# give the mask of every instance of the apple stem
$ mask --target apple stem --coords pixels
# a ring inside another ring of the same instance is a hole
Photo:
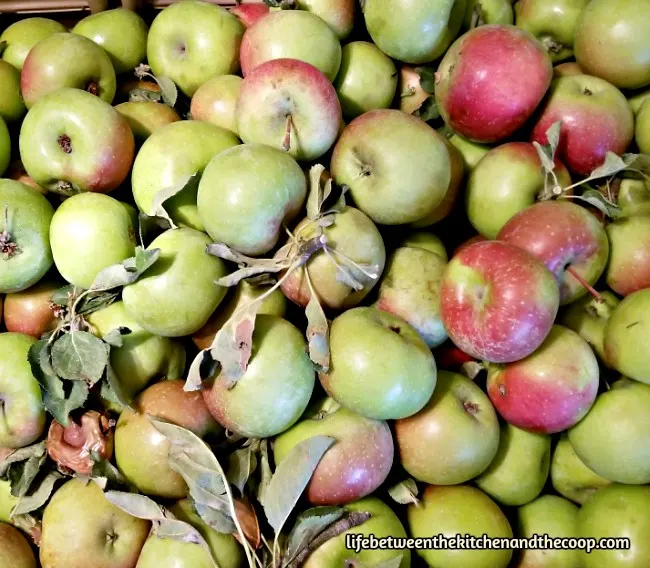
[[[0,235],[0,252],[5,260],[9,259],[21,252],[19,247],[13,240],[12,236],[9,230],[9,209],[8,205],[5,205],[4,210],[4,228]]]
[[[570,274],[595,298],[598,303],[602,303],[605,301],[601,294],[592,287],[572,266],[567,266],[566,271]]]
[[[291,147],[291,139],[292,121],[292,117],[290,113],[287,118],[285,137],[283,141],[283,149],[288,152]]]

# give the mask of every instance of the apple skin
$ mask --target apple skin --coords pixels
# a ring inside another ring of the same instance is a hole
[[[449,260],[447,251],[443,242],[437,235],[425,230],[415,231],[406,235],[398,244],[402,247],[419,248],[436,254],[446,262]]]
[[[334,149],[331,162],[331,172],[337,184],[349,186],[351,195],[356,205],[376,223],[391,225],[411,223],[419,220],[431,213],[444,199],[451,181],[451,160],[448,148],[442,137],[433,129],[417,117],[392,109],[381,109],[368,112],[350,122],[343,131]]]
[[[209,554],[201,545],[194,542],[188,542],[171,538],[161,538],[152,534],[145,543],[138,558],[136,568],[213,568],[214,563]]]
[[[328,395],[344,406],[361,415],[379,420],[398,419],[413,415],[424,407],[434,391],[437,373],[435,361],[429,349],[416,330],[400,318],[372,307],[357,307],[346,311],[333,320],[330,330],[331,363],[328,373],[319,375],[320,381]]]
[[[234,135],[238,135],[235,110],[243,79],[235,75],[223,75],[211,78],[198,88],[191,100],[190,112],[192,119],[208,122],[231,131]],[[241,4],[240,8],[246,6],[266,6],[264,5],[249,5]]]
[[[626,297],[615,309],[607,322],[604,337],[604,348],[606,359],[614,368],[626,376],[650,385],[650,354],[645,347],[649,323],[645,318],[650,312],[650,289],[646,288],[633,293]]]
[[[650,185],[647,185],[643,180],[637,179],[626,178],[620,180],[620,184],[618,188],[617,203],[621,210],[621,216],[626,217],[640,215],[650,215]]]
[[[575,31],[575,44],[574,48],[577,61],[586,73],[600,77],[620,88],[629,89],[644,87],[650,83],[650,6],[642,0],[597,0],[590,3],[582,12]]]
[[[499,425],[496,413],[487,396],[469,379],[459,374],[439,370],[435,391],[423,409],[410,417],[396,421],[395,426],[396,441],[398,446],[400,462],[409,475],[420,481],[437,485],[453,485],[466,482],[485,471],[495,457],[499,444]]]
[[[91,481],[86,484],[78,479],[70,479],[56,491],[45,508],[42,523],[42,536],[40,544],[40,563],[45,568],[84,568],[90,565],[97,568],[134,568],[140,552],[149,532],[151,523],[134,517],[115,506],[106,499],[99,485]]]
[[[152,101],[137,101],[133,102],[126,102],[115,106],[115,108],[128,122],[137,143],[141,144],[155,131],[172,122],[180,121],[180,117],[174,109],[164,104]]]
[[[650,287],[650,214],[619,219],[609,224],[606,228],[610,243],[611,252],[605,276],[608,285],[613,291],[622,296],[626,296],[640,290]]]
[[[352,0],[296,0],[296,6],[298,9],[308,11],[318,16],[326,22],[340,41],[348,37],[353,30],[355,14],[356,8],[355,9],[356,2]]]
[[[473,357],[496,363],[506,363],[520,360],[535,351],[542,343],[550,331],[559,308],[559,290],[555,278],[545,266],[526,251],[500,241],[480,241],[463,247],[451,260],[444,271],[441,288],[441,312],[443,324],[449,336],[458,347]]]
[[[502,425],[499,446],[496,456],[489,466],[475,481],[476,485],[499,503],[510,506],[518,506],[526,504],[539,496],[543,489],[549,473],[551,454],[551,436],[530,432],[506,423]]]
[[[323,73],[330,81],[334,81],[341,63],[342,51],[340,43],[335,34],[324,20],[312,13],[300,10],[281,10],[272,12],[247,29],[242,40],[240,58],[242,73],[245,77],[261,64],[276,59],[293,59],[308,63]]]
[[[408,521],[411,536],[415,538],[429,537],[440,534],[449,535],[459,534],[480,537],[485,534],[492,538],[513,538],[512,529],[506,517],[494,501],[477,488],[468,485],[440,486],[428,485],[425,490],[418,505],[412,504],[408,506]],[[460,549],[419,550],[418,554],[431,566],[438,568],[507,568],[512,555],[512,549],[470,550]]]
[[[56,317],[51,302],[51,297],[54,292],[61,287],[61,283],[52,281],[41,281],[35,285],[23,291],[9,294],[4,298],[4,321],[7,331],[31,336],[38,339],[47,331],[54,329],[56,325]]]
[[[78,89],[63,88],[42,97],[29,111],[22,124],[19,142],[21,159],[28,174],[38,184],[48,190],[59,192],[69,191],[70,185],[75,192],[89,191],[107,193],[118,187],[128,176],[133,161],[135,144],[132,132],[126,119],[110,105],[96,96]]]
[[[581,75],[585,74],[584,72],[576,62],[565,62],[554,66],[553,73],[554,78],[565,76],[570,76]]]
[[[592,409],[582,421],[569,430],[568,437],[577,456],[592,470],[611,481],[633,485],[650,483],[650,419],[647,412],[647,408],[650,401],[650,386],[627,379],[621,379],[613,384],[610,390],[599,395]],[[612,419],[617,428],[602,428],[603,424],[612,423]]]
[[[35,556],[28,542],[19,530],[8,524],[0,523],[0,564],[4,566],[15,568],[36,568],[37,565]]]
[[[122,296],[127,313],[143,328],[151,333],[165,337],[178,337],[192,334],[200,329],[206,322],[225,296],[225,288],[216,284],[216,280],[226,275],[227,271],[225,264],[221,259],[207,254],[206,247],[212,241],[202,232],[186,229],[171,229],[163,233],[150,244],[148,249],[160,248],[159,260],[138,281],[125,287]]]
[[[173,4],[160,11],[151,25],[147,39],[147,59],[154,75],[168,75],[185,95],[191,97],[201,85],[214,76],[234,73],[238,71],[241,40],[245,29],[239,19],[224,8],[207,2],[187,1]]]
[[[644,103],[650,96],[650,89],[646,88],[631,94],[627,95],[630,106],[632,110],[635,115],[639,112]]]
[[[35,182],[26,172],[20,159],[17,158],[11,162],[5,176],[6,178],[20,182],[31,187],[46,196],[47,191]]]
[[[472,142],[457,134],[454,134],[449,138],[449,142],[460,152],[465,170],[469,171],[474,168],[483,157],[489,152],[491,148],[490,146]]]
[[[422,88],[420,75],[416,67],[402,64],[399,70],[398,92],[399,100],[398,109],[408,114],[414,114],[431,95]]]
[[[307,194],[307,181],[304,173],[296,161],[284,151],[261,144],[244,144],[225,150],[214,157],[206,167],[199,183],[197,198],[197,209],[204,228],[213,241],[223,243],[246,255],[257,256],[267,253],[276,246],[284,225],[289,225],[302,208]]]
[[[510,142],[491,149],[471,170],[468,177],[465,196],[465,206],[469,221],[480,234],[489,239],[495,239],[504,225],[518,213],[536,203],[538,195],[544,190],[545,179],[539,155],[531,143],[523,142]],[[571,185],[571,178],[565,166],[556,158],[555,170],[560,186],[565,187]]]
[[[276,438],[273,445],[273,453],[276,466],[282,462],[296,445],[307,439],[318,435],[329,436],[335,439],[335,443],[320,460],[306,489],[306,497],[312,505],[342,505],[362,498],[370,494],[380,487],[386,479],[393,465],[394,447],[391,431],[387,423],[363,417],[342,407],[322,417],[318,413],[327,412],[327,407],[336,404],[331,398],[319,401],[310,408],[300,421]]]
[[[371,518],[356,527],[350,529],[324,543],[308,556],[301,568],[331,568],[335,566],[377,566],[385,562],[391,562],[401,553],[401,563],[395,568],[411,568],[411,553],[409,549],[397,550],[364,549],[357,553],[345,547],[345,534],[360,534],[366,536],[373,535],[378,538],[389,537],[402,538],[406,537],[406,532],[400,520],[390,507],[376,497],[368,497],[354,503],[350,503],[344,506],[346,511],[367,512],[371,514]]]
[[[623,94],[614,86],[600,78],[586,75],[556,77],[552,85],[531,133],[531,141],[535,141],[543,145],[547,143],[546,131],[557,121],[562,121],[560,140],[556,155],[571,171],[582,176],[586,176],[602,164],[608,151],[618,154],[624,153],[632,141],[634,133],[634,120],[632,111]]]
[[[12,145],[9,131],[4,119],[0,116],[0,175],[4,175],[10,163],[11,157],[11,145]]]
[[[640,109],[636,114],[635,139],[637,145],[641,153],[647,154],[650,153],[650,104],[645,103],[641,105]]]
[[[211,159],[224,150],[239,144],[239,140],[232,132],[209,123],[196,120],[183,120],[168,124],[156,130],[143,144],[134,161],[131,182],[135,201],[140,211],[149,215],[156,194],[163,189],[177,185],[188,176],[195,174],[201,174]],[[196,188],[190,187],[177,194],[164,203],[165,209],[176,224],[201,231],[205,230],[199,218],[196,203]],[[178,148],[184,148],[183,154],[178,152]]]
[[[244,26],[246,28],[252,26],[256,21],[269,14],[270,8],[266,4],[260,3],[254,3],[252,4],[237,4],[230,9],[230,13],[236,16]]]
[[[578,536],[577,525],[578,507],[566,499],[553,495],[544,495],[521,507],[517,511],[517,535],[521,538],[531,538],[535,535],[548,535],[553,538],[574,538]],[[583,568],[582,559],[578,550],[554,550],[524,549],[514,568]]]
[[[590,0],[554,0],[550,1],[538,0],[520,0],[514,6],[517,26],[528,31],[541,41],[548,51],[553,62],[563,61],[570,58],[573,54],[573,45],[576,25],[582,11]]]
[[[0,98],[0,116],[5,122],[10,123],[20,120],[26,112],[26,108],[23,101],[20,86],[20,72],[8,62],[0,59],[0,82],[3,86],[3,92]]]
[[[570,267],[588,283],[594,285],[605,270],[609,255],[609,240],[601,222],[585,208],[568,201],[546,201],[534,204],[520,212],[508,221],[498,234],[497,238],[528,251],[544,263],[555,275],[560,288],[560,301],[562,305],[568,304],[587,294],[587,289],[571,274],[566,271]]]
[[[64,25],[57,21],[51,19],[39,17],[32,17],[19,20],[6,28],[0,36],[0,42],[8,42],[0,57],[20,71],[29,52],[38,42],[55,33],[61,33],[67,31]]]
[[[368,111],[384,108],[389,108],[394,98],[397,85],[397,70],[392,60],[387,56],[373,43],[362,41],[354,41],[343,46],[341,65],[335,80],[334,85],[341,103],[343,114],[346,118],[354,118]]]
[[[646,537],[650,528],[650,488],[646,486],[640,487],[614,484],[595,493],[578,512],[577,525],[579,537],[597,538],[625,537],[631,539],[631,548],[626,550],[594,550],[588,554],[582,550],[581,555],[584,568],[640,568],[650,564],[650,546]]]
[[[325,75],[311,64],[295,59],[276,58],[259,65],[247,74],[242,84],[236,106],[236,121],[239,134],[244,143],[261,143],[286,151],[297,160],[308,161],[317,159],[330,149],[337,138],[342,118],[341,106],[333,86]]]
[[[478,7],[481,10],[480,15],[483,25],[488,24],[513,24],[514,20],[513,5],[512,0],[468,0],[463,23],[464,29],[470,29],[472,26],[472,20],[474,12]]]
[[[596,399],[599,383],[599,371],[597,359],[588,343],[570,329],[555,324],[546,339],[536,351],[522,360],[505,365],[488,368],[487,391],[494,406],[504,419],[515,426],[534,432],[550,434],[566,430],[578,422],[586,415]]]
[[[509,136],[521,128],[537,108],[549,87],[552,77],[552,65],[548,54],[540,43],[528,32],[510,25],[493,24],[478,27],[468,32],[455,41],[446,53],[436,73],[436,102],[444,120],[454,131],[472,141],[486,143],[498,141]],[[518,58],[511,58],[515,51]]]
[[[585,503],[589,497],[602,488],[613,482],[599,475],[582,462],[575,452],[569,440],[567,432],[561,434],[561,436],[555,448],[552,458],[550,471],[553,488],[564,497],[581,505]]]

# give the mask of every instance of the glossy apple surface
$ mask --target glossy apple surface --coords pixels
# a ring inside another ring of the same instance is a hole
[[[20,72],[12,65],[4,60],[0,60],[0,82],[3,86],[3,90],[0,96],[0,116],[5,122],[9,123],[17,121],[23,117],[26,112],[25,105],[23,101],[20,84]]]
[[[61,23],[51,19],[40,17],[32,17],[18,20],[6,28],[0,36],[0,42],[6,42],[6,46],[1,55],[2,59],[13,65],[16,69],[21,70],[28,54],[32,47],[41,40],[52,34],[57,33],[66,32],[65,26]]]
[[[21,292],[9,294],[4,298],[4,323],[7,331],[29,335],[38,339],[48,330],[54,329],[56,322],[56,318],[51,301],[52,294],[61,287],[61,283],[52,281],[42,281]]]
[[[130,126],[136,141],[141,144],[155,131],[169,123],[179,121],[180,117],[174,109],[164,104],[152,101],[135,101],[133,102],[125,102],[115,106],[116,110],[125,117]]]
[[[636,215],[616,220],[607,226],[607,232],[611,246],[611,253],[605,276],[608,285],[613,291],[622,296],[626,296],[634,292],[650,287],[650,215]]]
[[[238,136],[235,109],[243,79],[236,75],[220,75],[209,80],[200,86],[194,94],[191,101],[190,112],[192,119],[205,121],[229,130]],[[250,7],[259,5],[246,5]]]

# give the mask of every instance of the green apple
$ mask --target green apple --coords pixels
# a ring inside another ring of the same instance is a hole
[[[610,242],[610,253],[609,262],[605,274],[606,281],[610,288],[619,295],[626,296],[636,291],[650,287],[650,214],[646,214],[617,219],[607,225],[606,229]]]
[[[631,95],[628,95],[628,101],[635,115],[638,113],[645,100],[650,97],[650,89],[642,89],[636,92]]]
[[[115,106],[115,109],[127,120],[132,131],[135,139],[138,143],[142,143],[155,131],[170,123],[179,121],[180,117],[174,109],[164,104],[152,101],[135,101],[131,102],[125,102]]]
[[[447,535],[469,535],[479,537],[486,535],[490,538],[510,538],[514,535],[506,517],[497,505],[484,493],[475,487],[464,485],[454,486],[427,486],[418,504],[411,504],[408,508],[408,520],[411,536],[415,538],[431,537],[440,534]],[[469,550],[463,548],[449,549],[418,549],[418,553],[432,568],[506,568],[509,564],[512,554],[512,549]]]
[[[180,540],[173,538],[162,538],[152,534],[145,543],[139,556],[136,568],[214,568],[214,562],[207,551],[198,543]]]
[[[400,247],[420,248],[436,254],[442,258],[446,263],[448,260],[448,254],[445,246],[440,237],[428,231],[415,231],[408,234],[398,243]]]
[[[490,150],[490,146],[470,141],[457,134],[453,134],[449,139],[450,143],[458,149],[461,154],[465,168],[469,171],[475,167],[478,163]]]
[[[650,104],[644,102],[636,115],[635,128],[635,140],[641,153],[650,154]]]
[[[611,483],[611,481],[599,475],[582,462],[575,452],[566,432],[561,435],[553,453],[550,472],[553,488],[561,495],[581,505],[595,492]]]
[[[581,553],[584,568],[644,568],[650,564],[650,544],[646,536],[650,531],[650,487],[613,484],[596,493],[583,505],[578,514],[577,520],[578,536],[584,538],[628,538],[631,542],[630,549],[612,550],[604,549]]]
[[[131,71],[146,58],[146,53],[148,28],[144,20],[132,10],[121,8],[103,11],[86,17],[73,27],[72,32],[87,37],[103,48],[109,56],[117,74],[125,73]]]
[[[621,210],[622,216],[643,215],[650,215],[650,186],[643,180],[626,178],[620,180],[620,184],[617,199],[617,204]]]
[[[86,483],[78,479],[71,479],[59,488],[51,498],[44,511],[42,521],[42,535],[40,545],[40,561],[43,568],[84,568],[90,565],[99,568],[130,568],[135,567],[138,557],[149,532],[151,523],[134,517],[116,507],[106,499],[100,486],[92,481]]]
[[[358,307],[348,310],[333,320],[330,331],[331,364],[328,373],[319,375],[321,383],[329,395],[342,405],[364,416],[380,420],[406,418],[416,413],[424,407],[433,394],[436,383],[436,364],[430,350],[414,328],[400,318],[372,307]]]
[[[0,43],[6,42],[6,45],[1,54],[2,59],[11,64],[20,71],[29,52],[33,46],[43,39],[55,33],[59,33],[67,31],[64,25],[58,21],[46,18],[38,17],[20,19],[5,29],[0,36]]]
[[[231,389],[222,375],[218,375],[210,386],[203,391],[206,404],[219,423],[230,431],[247,437],[264,438],[276,435],[286,430],[295,423],[306,409],[314,387],[315,375],[313,366],[306,352],[306,342],[304,336],[294,325],[279,317],[270,315],[260,315],[256,318],[253,336],[252,354],[246,370]]]
[[[544,495],[521,507],[517,511],[517,537],[522,538],[531,538],[535,535],[547,535],[553,538],[576,538],[578,534],[577,523],[578,507],[569,501],[560,497],[552,495]],[[581,552],[577,550],[543,549],[524,549],[514,568],[583,568]]]
[[[11,494],[11,483],[7,480],[0,480],[0,522],[10,523],[12,522],[11,515],[12,510],[17,503],[19,499]]]
[[[584,72],[577,63],[573,61],[556,64],[553,68],[553,74],[554,78],[568,76],[582,75]]]
[[[13,568],[36,568],[37,565],[34,553],[28,542],[19,530],[8,524],[0,523],[0,565]]]
[[[153,73],[169,77],[190,98],[201,85],[214,76],[235,73],[239,68],[239,59],[240,45],[245,28],[237,18],[222,7],[205,2],[188,0],[172,4],[158,13],[150,28],[147,41],[147,57]]]
[[[177,185],[192,175],[196,174],[200,175],[211,159],[217,154],[240,143],[232,132],[208,123],[196,120],[172,122],[158,129],[147,139],[138,153],[133,165],[132,180],[133,196],[138,207],[144,214],[153,214],[152,207],[156,194],[160,191]],[[165,201],[164,206],[165,210],[176,224],[203,231],[196,207],[196,183]],[[183,148],[183,152],[178,152],[179,148]]]
[[[209,236],[215,241],[224,243],[243,254],[254,256],[266,253],[275,247],[281,234],[302,208],[307,194],[307,181],[304,173],[296,161],[285,152],[262,144],[244,144],[225,150],[213,158],[206,167],[200,181],[197,196],[197,208],[201,222]]]
[[[627,379],[623,379],[614,383],[609,391],[600,394],[587,416],[568,431],[569,440],[578,457],[591,469],[600,475],[615,482],[631,484],[650,484],[650,416],[647,411],[650,400],[650,386]],[[608,424],[615,424],[615,427],[602,427]]]
[[[235,111],[237,100],[243,79],[236,75],[221,75],[208,80],[199,87],[192,97],[190,111],[192,119],[208,122],[231,131],[234,135],[238,135]]]
[[[376,497],[368,497],[353,503],[348,504],[344,507],[347,512],[366,512],[371,514],[370,519],[355,527],[350,529],[327,541],[310,554],[301,568],[322,568],[364,566],[378,566],[386,563],[397,568],[411,568],[411,555],[410,550],[370,549],[363,549],[358,552],[345,548],[346,534],[368,536],[372,535],[378,538],[392,537],[399,538],[406,538],[406,532],[400,520],[390,507]],[[396,563],[401,554],[401,562]]]
[[[435,391],[425,407],[416,414],[396,422],[395,429],[401,464],[408,473],[418,480],[437,485],[450,485],[463,483],[482,473],[493,461],[499,447],[499,425],[496,413],[486,394],[469,379],[459,374],[446,371],[439,371]]]
[[[355,0],[296,0],[296,8],[311,12],[318,16],[325,21],[340,40],[345,39],[353,30],[355,14]]]
[[[11,156],[11,141],[10,134],[4,119],[0,116],[0,176],[4,174],[10,164]]]
[[[17,292],[28,288],[39,281],[51,268],[53,261],[50,245],[49,229],[54,212],[53,207],[43,195],[34,189],[17,181],[1,179],[0,184],[0,203],[3,209],[0,213],[0,225],[2,229],[3,241],[0,250],[0,293],[8,293]],[[0,137],[3,124],[0,118]],[[4,224],[8,219],[8,227]]]
[[[502,505],[517,506],[523,505],[538,497],[545,484],[549,473],[551,454],[551,436],[532,432],[518,428],[510,424],[504,423],[501,428],[501,433],[498,452],[489,466],[475,481],[478,487]]]
[[[210,255],[206,251],[206,246],[212,242],[204,233],[188,228],[168,230],[160,235],[149,245],[148,249],[160,249],[160,256],[157,262],[137,281],[123,289],[123,300],[127,313],[143,328],[153,334],[168,337],[178,337],[191,334],[199,330],[207,321],[225,295],[226,289],[216,284],[216,280],[226,275],[227,271],[225,264],[221,259]]]
[[[463,23],[464,28],[468,29],[472,27],[472,24],[476,25],[495,24],[513,24],[514,17],[513,10],[513,2],[510,0],[468,0]]]
[[[0,84],[2,84],[2,93],[0,96],[0,118],[9,123],[16,121],[22,118],[26,111],[21,92],[20,79],[20,72],[12,65],[4,60],[0,60]]]
[[[334,85],[341,103],[343,114],[346,118],[354,118],[368,111],[383,108],[389,108],[394,98],[397,85],[397,70],[392,60],[386,55],[373,43],[362,41],[354,41],[343,46],[341,65],[335,80]]]

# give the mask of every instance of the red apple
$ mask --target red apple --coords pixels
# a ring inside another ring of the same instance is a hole
[[[541,262],[524,250],[509,244],[498,241],[482,241],[465,247],[450,261],[443,275],[441,287],[441,313],[443,324],[453,342],[466,353],[474,357],[496,363],[512,362],[524,358],[538,348],[550,331],[559,307],[559,289],[553,275]]]
[[[52,282],[41,282],[25,290],[7,295],[4,304],[4,318],[7,331],[21,333],[32,336],[38,339],[44,333],[53,328],[56,321],[55,313],[51,301],[51,295],[62,285]]]
[[[445,55],[437,71],[435,95],[438,107],[445,121],[453,130],[472,141],[481,142],[495,142],[511,135],[525,124],[536,109],[550,85],[552,77],[552,66],[550,58],[543,46],[528,32],[510,25],[493,24],[481,26],[468,32],[455,41]]]
[[[636,291],[650,287],[650,215],[639,215],[619,219],[608,225],[607,230],[611,246],[611,253],[606,274],[607,285],[619,295],[626,296]]]
[[[597,360],[589,344],[576,333],[564,327],[555,325],[539,349],[523,360],[502,366],[498,365],[488,367],[487,391],[493,404],[501,416],[509,423],[519,428],[535,432],[549,434],[560,432],[578,423],[587,413],[595,401],[599,384],[599,369]]]
[[[230,12],[236,16],[244,26],[248,28],[260,19],[265,16],[270,12],[270,8],[266,4],[260,3],[252,3],[250,4],[239,4],[231,8]]]
[[[556,122],[562,121],[560,140],[556,155],[561,159],[570,170],[581,175],[587,175],[602,164],[608,151],[620,154],[626,151],[634,136],[634,120],[632,111],[624,95],[615,87],[603,79],[586,75],[560,77],[555,79],[531,135],[531,140],[543,144],[547,143],[546,131]]]

